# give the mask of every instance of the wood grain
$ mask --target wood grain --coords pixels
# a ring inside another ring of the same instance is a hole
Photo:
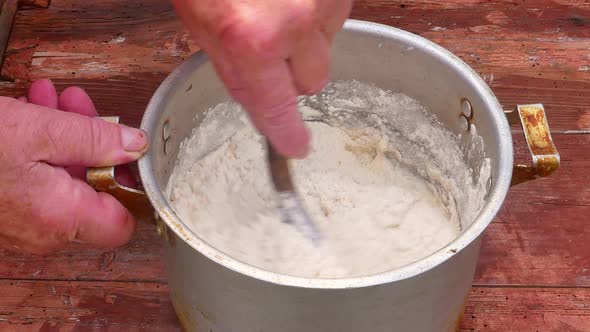
[[[496,288],[476,287],[472,290],[459,332],[475,331],[480,332],[505,332],[509,331],[528,332],[590,332],[590,289],[586,288],[514,288],[504,287]]]
[[[160,240],[153,225],[140,224],[136,233],[130,243],[121,248],[113,250],[103,250],[81,244],[71,244],[62,251],[46,256],[29,255],[29,254],[0,251],[0,279],[33,280],[53,280],[76,281],[84,280],[93,281],[135,281],[162,282],[166,281],[164,270],[164,263],[162,259],[163,252]]]
[[[168,290],[165,284],[155,283],[133,283],[111,282],[101,283],[49,281],[45,282],[15,281],[0,281],[0,293],[2,297],[0,304],[0,331],[130,331],[181,331],[168,296]]]
[[[3,296],[0,302],[0,331],[106,331],[181,331],[168,297],[168,290],[165,284],[152,283],[98,282],[22,281],[0,281],[0,292]],[[586,288],[521,288],[501,287],[495,288],[477,287],[472,290],[460,330],[461,332],[472,331],[499,332],[511,331],[568,332],[590,332],[590,290]]]
[[[18,0],[0,0],[0,65],[2,64],[4,55],[8,42],[14,19],[18,9]]]
[[[46,8],[51,4],[51,0],[19,0],[19,4],[22,8],[20,9],[29,7],[40,8]]]
[[[451,1],[390,1],[356,0],[352,17],[388,24],[420,34],[444,46],[467,62],[490,84],[502,103],[507,107],[526,102],[541,102],[546,105],[551,126],[556,131],[590,129],[590,95],[586,93],[590,88],[590,41],[584,37],[590,33],[588,4],[582,1],[551,1],[543,0],[531,2],[457,0]],[[185,58],[197,49],[177,20],[168,2],[155,0],[100,1],[80,6],[73,0],[54,1],[48,10],[23,11],[18,14],[9,50],[13,53],[23,52],[34,47],[30,72],[5,76],[12,80],[25,81],[48,77],[62,80],[63,84],[83,84],[93,86],[112,78],[119,82],[128,78],[131,85],[140,80],[150,80],[148,86],[153,87]],[[130,95],[114,88],[108,92],[117,98],[126,100],[141,110],[155,88]],[[0,94],[23,94],[25,84],[16,82],[0,85]]]
[[[456,54],[476,70],[491,87],[505,108],[511,108],[518,103],[541,102],[545,104],[556,144],[562,158],[562,168],[551,177],[512,188],[499,215],[485,233],[476,279],[460,331],[590,331],[590,228],[587,223],[590,207],[590,179],[584,175],[590,166],[590,92],[590,2],[580,0],[545,0],[525,1],[503,0],[356,0],[352,17],[391,25],[419,34],[440,44]],[[137,126],[152,94],[169,72],[197,49],[178,21],[168,1],[154,0],[106,0],[87,2],[72,0],[54,0],[48,9],[23,10],[17,14],[4,65],[1,69],[0,95],[23,96],[31,80],[50,77],[60,90],[70,85],[79,85],[89,91],[102,115],[121,115],[123,123]],[[177,331],[179,327],[168,299],[160,241],[151,225],[141,225],[131,243],[116,250],[101,250],[76,243],[54,255],[46,257],[0,252],[0,331],[107,330],[138,331]],[[514,133],[516,160],[526,160],[528,152],[520,134]]]

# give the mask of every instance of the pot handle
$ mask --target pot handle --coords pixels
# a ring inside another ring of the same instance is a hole
[[[109,167],[87,168],[86,179],[87,183],[97,191],[105,192],[113,196],[127,208],[134,216],[140,220],[144,220],[154,222],[154,210],[145,192],[140,190],[124,186],[117,182],[115,175],[115,170],[114,166],[107,166]],[[104,120],[115,123],[119,123],[119,116],[113,116],[111,117],[98,117]]]
[[[513,171],[511,186],[513,186],[536,179],[549,176],[560,167],[560,156],[553,142],[551,135],[543,104],[530,104],[526,105],[517,105],[513,111],[504,111],[511,126],[520,122],[532,159],[532,165],[514,164]]]

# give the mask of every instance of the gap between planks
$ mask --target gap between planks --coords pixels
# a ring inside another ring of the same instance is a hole
[[[165,285],[169,283],[165,281],[133,279],[123,280],[93,279],[62,279],[58,278],[54,279],[18,278],[0,278],[0,282],[44,282],[65,282],[88,283],[117,283],[121,284],[132,283],[156,284]],[[476,283],[471,286],[474,288],[492,288],[515,289],[590,289],[590,286],[576,285],[530,285],[508,284],[484,284]]]
[[[135,283],[154,284],[167,285],[169,282],[159,280],[139,279],[127,279],[123,280],[103,279],[78,279],[56,278],[41,279],[37,278],[6,278],[0,277],[0,282],[9,282],[13,281],[18,282],[72,282],[80,283],[78,282],[93,283],[106,283],[104,282],[113,283],[122,283],[120,284],[129,283]]]

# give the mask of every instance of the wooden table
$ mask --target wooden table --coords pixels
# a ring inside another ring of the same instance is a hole
[[[590,331],[590,226],[587,221],[590,214],[590,178],[585,173],[590,166],[590,36],[590,2],[579,0],[444,0],[406,1],[357,0],[352,17],[389,24],[420,34],[448,48],[477,70],[493,89],[506,109],[518,103],[541,102],[545,104],[554,139],[562,158],[562,168],[552,177],[525,184],[512,189],[499,216],[486,232],[476,278],[460,331]],[[60,90],[70,85],[79,85],[89,91],[103,115],[120,114],[124,123],[138,125],[147,101],[164,77],[185,58],[197,49],[180,25],[166,0],[111,0],[89,1],[54,0],[49,9],[22,10],[17,15],[2,72],[1,95],[24,95],[30,80],[51,77]],[[97,250],[77,243],[52,256],[42,257],[4,252],[0,253],[0,329],[9,331],[32,330],[151,330],[173,331],[181,329],[169,301],[159,239],[152,226],[141,225],[131,244],[117,250]],[[521,132],[514,130],[517,158],[524,159],[526,154]]]

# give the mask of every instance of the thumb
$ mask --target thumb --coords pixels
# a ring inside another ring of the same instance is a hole
[[[31,158],[35,161],[43,161],[56,166],[77,166],[98,167],[125,164],[136,160],[144,154],[148,147],[147,134],[141,130],[108,122],[98,118],[91,118],[79,114],[64,112],[30,104],[21,105],[23,118],[33,130],[27,132],[34,134],[18,138],[32,151]],[[39,112],[39,108],[43,108],[43,112]]]

